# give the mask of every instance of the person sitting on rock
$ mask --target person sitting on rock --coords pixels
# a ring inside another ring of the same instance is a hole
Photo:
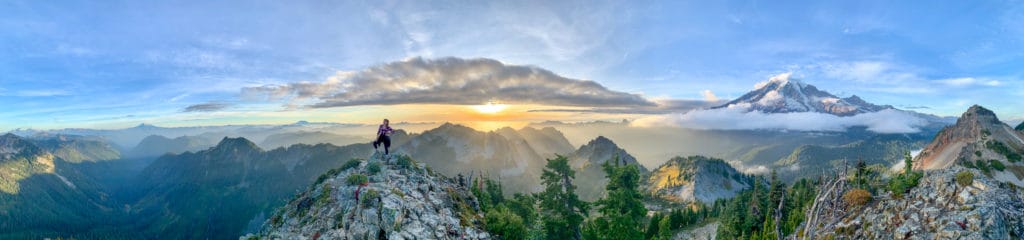
[[[384,119],[382,124],[379,126],[376,139],[373,143],[373,148],[377,151],[378,145],[383,145],[385,154],[385,156],[389,156],[389,148],[391,144],[391,141],[389,136],[393,133],[393,129],[389,125],[389,119]]]

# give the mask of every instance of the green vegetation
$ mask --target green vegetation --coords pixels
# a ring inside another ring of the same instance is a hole
[[[1003,171],[1007,168],[1006,167],[1001,161],[992,159],[993,160],[989,160],[989,166],[993,169],[999,171]]]
[[[368,177],[365,175],[357,173],[353,173],[346,178],[346,183],[353,186],[366,184],[368,181]]]
[[[376,162],[372,162],[367,165],[367,173],[370,175],[375,175],[381,171],[381,166],[380,164]]]
[[[789,187],[772,176],[768,186],[763,186],[763,180],[756,180],[753,188],[742,192],[732,199],[716,201],[712,207],[707,213],[708,217],[718,217],[720,223],[717,234],[718,239],[776,239],[775,231],[776,225],[783,236],[793,234],[798,225],[803,222],[805,212],[813,202],[815,195],[814,183],[806,179],[801,179]],[[775,220],[776,210],[781,210],[778,223]],[[783,200],[782,209],[778,209],[779,202]]]
[[[317,197],[316,202],[318,206],[321,206],[330,202],[333,191],[333,188],[328,184],[327,184],[322,187],[320,195]]]
[[[1015,127],[1015,130],[1020,131],[1024,131],[1024,122],[1021,123]]]
[[[958,173],[957,173],[955,177],[957,183],[961,186],[967,186],[972,184],[973,182],[974,176],[972,172],[968,171],[963,171]]]
[[[1022,155],[1007,146],[1003,142],[993,140],[989,140],[985,144],[987,148],[993,151],[1006,157],[1009,162],[1013,163],[1020,162],[1022,159]]]
[[[665,235],[670,238],[672,234],[679,230],[696,225],[707,219],[709,215],[708,209],[702,204],[695,204],[679,209],[673,209],[666,213],[657,212],[649,219],[645,233],[645,239],[653,239],[657,238],[664,239]],[[663,221],[668,222],[663,224]]]
[[[888,184],[888,190],[893,193],[894,197],[901,198],[903,194],[910,191],[910,190],[918,185],[920,178],[924,175],[920,172],[913,171],[913,161],[908,151],[904,157],[904,167],[903,172],[891,178]]]
[[[640,239],[644,238],[643,225],[647,211],[642,201],[643,197],[640,191],[640,169],[635,165],[619,165],[619,158],[615,157],[615,166],[607,162],[602,166],[609,181],[606,187],[607,196],[599,200],[595,203],[601,215],[588,221],[583,234],[584,239]]]
[[[575,192],[576,187],[572,183],[575,173],[568,164],[568,158],[559,155],[554,159],[548,159],[541,178],[545,190],[537,194],[540,201],[541,218],[545,239],[569,239],[578,240],[582,238],[582,234],[580,226],[588,209],[586,202],[581,201]]]
[[[408,156],[403,155],[399,155],[397,156],[396,157],[396,162],[398,166],[404,169],[412,169],[416,168],[417,165],[415,161]]]
[[[476,179],[473,183],[475,187],[471,188],[472,193],[477,197],[481,210],[486,212],[492,208],[497,206],[504,201],[504,197],[502,194],[502,185],[496,181],[482,177]]]
[[[513,212],[508,208],[503,205],[500,205],[489,210],[485,215],[486,224],[485,228],[488,232],[499,236],[503,239],[516,240],[526,239],[527,235],[527,228],[522,217]]]
[[[363,207],[372,207],[376,206],[379,197],[381,196],[379,192],[373,189],[367,189],[360,197],[360,203],[361,203]]]

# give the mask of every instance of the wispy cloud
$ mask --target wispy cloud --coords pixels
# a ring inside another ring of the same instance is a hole
[[[208,103],[196,104],[188,106],[182,112],[213,112],[223,110],[230,106],[230,104],[222,103],[210,102]]]
[[[530,110],[527,112],[558,112],[581,113],[597,113],[620,114],[659,114],[680,113],[689,112],[689,111],[719,106],[726,103],[726,100],[717,100],[713,101],[701,100],[674,99],[668,100],[655,100],[657,106],[645,106],[622,108],[617,107],[611,108],[606,107],[600,108],[568,108],[538,109]]]
[[[9,91],[4,91],[4,89],[0,88],[0,96],[26,97],[44,97],[63,96],[67,96],[71,95],[71,92],[65,90],[57,89],[43,89],[25,90]]]
[[[541,68],[530,66],[508,65],[493,59],[465,59],[449,57],[431,60],[416,58],[375,66],[359,72],[346,72],[335,75],[322,82],[296,82],[280,85],[269,85],[242,88],[243,96],[271,99],[314,99],[318,101],[308,106],[315,108],[342,107],[346,106],[412,104],[419,103],[473,105],[494,101],[517,104],[538,104],[562,106],[599,107],[615,107],[658,106],[640,95],[610,90],[595,81],[567,78]]]
[[[979,79],[971,77],[965,77],[961,78],[956,78],[937,80],[939,82],[949,86],[959,87],[972,86],[998,86],[1002,85],[1002,82],[995,80],[991,80]]]

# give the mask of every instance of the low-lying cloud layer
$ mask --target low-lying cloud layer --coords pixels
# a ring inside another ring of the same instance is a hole
[[[713,101],[707,100],[670,99],[670,100],[656,100],[657,106],[648,106],[621,108],[599,108],[577,109],[543,109],[529,110],[529,112],[559,112],[582,113],[598,113],[621,114],[657,114],[680,113],[686,112],[694,110],[708,108],[724,104],[728,101],[722,100],[715,100]]]
[[[888,109],[877,112],[867,113],[844,117],[829,114],[813,112],[801,112],[768,114],[758,111],[750,111],[740,108],[723,108],[707,110],[696,110],[679,114],[668,114],[639,119],[631,124],[638,127],[667,126],[700,129],[743,130],[766,129],[808,131],[844,131],[851,127],[865,127],[870,131],[881,133],[912,133],[920,131],[920,128],[926,125],[927,121],[910,113],[892,109]]]
[[[270,85],[243,88],[243,95],[263,97],[270,99],[317,99],[308,107],[319,108],[370,105],[414,104],[419,103],[473,105],[496,101],[505,103],[595,107],[622,107],[655,106],[656,104],[637,94],[613,91],[593,81],[566,78],[547,70],[531,66],[507,65],[493,59],[463,59],[450,57],[432,60],[416,58],[375,66],[359,72],[340,73],[322,82],[299,82],[280,85]]]

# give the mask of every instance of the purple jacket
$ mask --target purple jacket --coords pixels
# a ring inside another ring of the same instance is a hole
[[[393,134],[393,130],[390,126],[386,126],[382,124],[382,125],[379,126],[377,134],[378,136],[382,135],[389,136],[392,132]]]

